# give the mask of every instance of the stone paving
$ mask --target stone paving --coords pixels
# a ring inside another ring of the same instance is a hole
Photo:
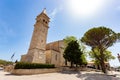
[[[112,72],[112,74],[116,75],[116,77],[109,75],[110,76],[101,73],[99,72],[92,72],[94,71],[90,72],[79,72],[71,71],[67,71],[56,73],[49,73],[45,74],[31,75],[11,75],[10,73],[6,72],[5,72],[2,70],[0,70],[0,80],[120,80],[120,72]]]

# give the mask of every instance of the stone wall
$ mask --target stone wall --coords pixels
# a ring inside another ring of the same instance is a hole
[[[60,53],[56,51],[52,50],[51,51],[52,56],[51,54],[52,58],[51,56],[51,64],[54,64],[56,68],[57,67],[60,67]]]
[[[17,75],[30,75],[37,74],[48,73],[59,72],[61,70],[57,68],[54,69],[15,69],[10,73]]]
[[[46,57],[46,64],[51,64],[52,54],[51,55],[51,50],[47,50],[45,51]]]
[[[14,71],[14,65],[7,65],[9,66],[4,66],[4,71],[7,72],[12,72],[13,69]]]

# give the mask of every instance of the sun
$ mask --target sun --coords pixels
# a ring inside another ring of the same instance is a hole
[[[104,4],[106,0],[68,0],[67,2],[67,6],[69,13],[70,13],[77,17],[79,16],[82,17],[86,17],[93,16],[99,12],[104,6]]]

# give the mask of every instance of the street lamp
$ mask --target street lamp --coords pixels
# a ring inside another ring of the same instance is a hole
[[[120,63],[120,54],[118,52],[118,59]]]

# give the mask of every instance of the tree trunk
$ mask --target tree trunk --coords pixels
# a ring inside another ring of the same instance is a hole
[[[78,67],[77,63],[76,65],[76,69]]]
[[[73,66],[73,62],[71,62],[71,69]]]
[[[102,70],[102,72],[107,73],[105,62],[105,56],[104,58],[105,54],[104,56],[102,48],[100,50],[101,57],[100,55],[101,59],[100,63]]]
[[[102,71],[105,73],[107,73],[106,66],[105,67],[105,63],[102,59],[100,63],[101,65]]]
[[[65,66],[67,66],[67,60],[65,58]]]

